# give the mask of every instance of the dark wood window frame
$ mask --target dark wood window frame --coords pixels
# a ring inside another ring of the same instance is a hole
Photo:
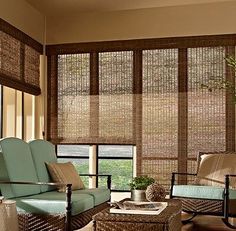
[[[142,94],[142,50],[178,48],[178,55],[179,61],[178,75],[182,77],[178,79],[178,92],[186,94],[186,98],[185,101],[179,101],[178,107],[182,109],[178,113],[179,118],[186,118],[186,120],[182,120],[178,122],[178,171],[183,172],[187,172],[187,160],[190,159],[187,155],[187,112],[187,85],[188,81],[187,70],[187,48],[210,47],[216,47],[220,46],[226,47],[226,55],[235,56],[236,34],[232,34],[230,35],[223,35],[201,36],[185,37],[150,39],[101,42],[81,43],[71,44],[49,45],[46,47],[46,51],[48,58],[48,102],[48,112],[50,112],[57,118],[57,101],[55,97],[57,93],[56,83],[57,79],[57,55],[63,54],[90,53],[90,59],[91,65],[90,69],[91,75],[90,77],[91,85],[90,95],[98,94],[98,56],[99,52],[126,51],[133,51],[134,68],[133,73],[133,91],[134,95]],[[226,90],[226,151],[235,151],[235,105],[231,99],[232,94]],[[139,103],[133,113],[135,114],[134,119],[139,121],[138,126],[135,127],[136,135],[134,144],[139,146],[142,136],[140,132],[142,129],[142,105],[140,105],[141,101],[136,101],[134,96],[134,101]],[[142,151],[140,146],[137,156],[137,173],[141,174]],[[235,73],[233,73],[231,68],[226,65],[226,79],[234,82]],[[51,141],[50,130],[57,122],[56,118],[51,122],[50,113],[48,115],[48,139]],[[186,181],[186,179],[178,179],[181,181]]]

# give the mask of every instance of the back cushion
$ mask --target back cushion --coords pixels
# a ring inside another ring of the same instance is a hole
[[[201,160],[197,177],[196,183],[201,185],[218,186],[224,187],[225,177],[225,175],[230,174],[236,174],[236,153],[229,154],[223,153],[225,154],[206,154],[201,156]],[[236,188],[236,179],[234,178],[230,178],[230,186],[234,188]]]
[[[0,141],[0,148],[1,154],[3,158],[5,167],[5,174],[6,180],[15,181],[21,181],[38,182],[38,179],[33,161],[30,149],[28,144],[22,140],[17,138],[6,138],[1,140]],[[35,185],[20,185],[12,184],[10,187],[10,196],[18,197],[36,194],[40,193],[40,186]],[[5,196],[10,198],[7,195]]]
[[[30,142],[29,143],[33,159],[37,173],[38,177],[41,182],[52,182],[46,166],[46,162],[51,163],[55,163],[57,162],[57,158],[55,152],[55,148],[53,144],[47,141],[37,139],[39,140],[34,140]],[[41,192],[44,192],[53,190],[56,188],[53,186],[41,186]]]

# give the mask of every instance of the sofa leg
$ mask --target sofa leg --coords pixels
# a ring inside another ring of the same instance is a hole
[[[72,188],[71,190],[72,185],[71,184],[67,184],[66,189],[66,203],[67,201],[66,210],[66,214],[65,227],[65,231],[70,231],[72,230],[71,223],[71,213],[72,207],[71,202]]]
[[[193,218],[197,216],[197,213],[193,213],[190,218],[183,220],[181,220],[182,224],[186,224],[190,222]]]

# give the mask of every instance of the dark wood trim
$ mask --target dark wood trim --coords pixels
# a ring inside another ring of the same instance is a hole
[[[188,94],[187,96],[188,88],[188,82],[187,77],[188,79],[187,72],[188,74],[187,67],[187,49],[185,48],[181,48],[183,49],[179,49],[178,54],[178,172],[187,172],[187,157],[188,149],[187,151],[188,145],[187,147],[188,141]],[[181,184],[183,184],[187,182],[187,177],[185,176],[180,176],[177,181]]]
[[[236,45],[236,34],[227,34],[225,35],[214,35],[196,36],[180,37],[141,39],[127,40],[111,41],[93,42],[75,43],[52,45],[46,45],[46,51],[47,55],[64,54],[80,53],[91,52],[96,52],[119,51],[136,50],[151,49],[155,49],[182,48],[201,47],[224,46],[231,46]]]
[[[226,80],[232,84],[233,89],[229,90],[226,89],[226,151],[235,151],[235,104],[234,100],[235,88],[235,69],[231,67],[226,64]],[[229,46],[227,47],[226,48],[226,57],[231,56],[235,57],[235,47],[233,46]]]
[[[37,95],[36,96],[41,94],[41,89],[38,87],[21,81],[21,80],[14,78],[11,77],[2,73],[0,75],[0,84],[8,87],[13,88],[17,90],[23,91],[30,94],[35,95]]]
[[[0,89],[0,93],[1,97],[0,102],[0,115],[1,113],[0,117],[1,115],[0,120],[0,124],[1,122],[0,127],[0,136],[2,139],[3,135],[3,87],[1,84]]]
[[[139,50],[138,51],[134,51],[133,58],[133,136],[136,146],[136,152],[137,164],[136,169],[137,175],[141,174],[142,168],[142,74],[142,52],[143,51]]]
[[[90,101],[90,136],[93,137],[99,137],[99,105],[98,103],[99,97],[99,57],[98,53],[94,52],[92,53],[90,53],[90,96],[91,94]]]
[[[10,24],[2,19],[1,17],[0,19],[0,31],[4,31],[3,32],[8,34],[18,40],[25,44],[26,44],[31,47],[37,51],[41,54],[43,54],[43,45],[32,38],[26,34]]]
[[[25,100],[24,93],[25,92],[21,92],[21,96],[22,108],[22,116],[21,121],[22,125],[21,123],[22,128],[21,128],[22,130],[21,135],[23,140],[25,140],[26,136],[25,138],[25,107],[24,109],[25,105],[25,101],[24,98]]]
[[[49,56],[48,59],[48,72],[47,77],[48,75],[47,94],[47,115],[48,113],[47,120],[47,140],[52,141],[54,141],[58,139],[58,133],[57,131],[58,127],[57,125],[58,119],[58,75],[57,71],[58,65],[58,59],[57,55],[53,55],[55,56]],[[55,144],[58,142],[54,142]]]

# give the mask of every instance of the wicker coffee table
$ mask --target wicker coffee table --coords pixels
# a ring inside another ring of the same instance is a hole
[[[148,215],[130,214],[126,214],[110,213],[108,208],[104,210],[93,216],[93,229],[96,231],[137,231],[141,230],[144,231],[180,231],[182,226],[181,219],[181,202],[175,199],[165,200],[168,204],[167,208],[158,215]]]

